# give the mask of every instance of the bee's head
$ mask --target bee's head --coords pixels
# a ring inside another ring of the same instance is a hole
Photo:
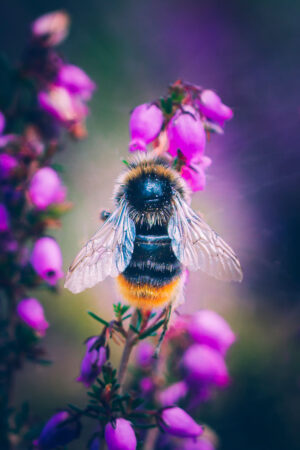
[[[169,167],[168,162],[162,159],[144,159],[129,165],[129,170],[124,174],[120,180],[120,186],[117,190],[116,195],[117,202],[123,195],[128,202],[134,215],[137,219],[146,215],[152,214],[160,218],[159,221],[161,221],[165,215],[167,221],[172,212],[172,200],[175,189],[185,197],[186,193],[184,184],[180,176]]]
[[[130,205],[138,211],[150,211],[168,206],[171,202],[172,194],[172,187],[169,180],[162,176],[160,176],[154,172],[155,173],[142,173],[138,176],[128,181],[125,192],[126,197]]]

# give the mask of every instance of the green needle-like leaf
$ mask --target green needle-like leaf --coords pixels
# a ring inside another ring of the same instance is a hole
[[[109,327],[109,323],[92,312],[91,311],[87,311],[88,315],[92,316],[91,317],[105,326]]]

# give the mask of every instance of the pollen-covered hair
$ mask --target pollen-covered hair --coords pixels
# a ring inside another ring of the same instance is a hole
[[[189,196],[189,190],[186,184],[180,175],[175,170],[171,168],[168,161],[161,157],[155,157],[147,155],[148,154],[141,156],[139,153],[133,160],[129,162],[126,168],[118,178],[116,182],[116,186],[114,192],[113,197],[119,204],[120,199],[124,194],[129,182],[144,175],[154,174],[168,180],[173,189],[175,189],[186,201]]]

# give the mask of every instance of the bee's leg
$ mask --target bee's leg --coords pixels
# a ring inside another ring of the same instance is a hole
[[[100,220],[105,221],[111,216],[111,213],[109,211],[103,210],[101,211],[99,216]]]
[[[158,358],[161,346],[163,342],[165,335],[167,331],[172,311],[172,303],[170,303],[165,309],[165,320],[163,325],[163,329],[159,338],[159,340],[155,350],[154,357],[154,358]]]

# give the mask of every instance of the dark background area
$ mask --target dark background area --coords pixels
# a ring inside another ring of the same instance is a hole
[[[209,145],[207,153],[213,160],[206,191],[195,195],[194,201],[234,247],[241,258],[246,278],[240,287],[224,287],[193,276],[188,290],[186,310],[191,312],[202,306],[210,307],[224,314],[239,335],[239,340],[229,357],[229,365],[233,378],[232,386],[213,401],[200,407],[202,418],[219,434],[221,450],[295,450],[300,448],[299,429],[300,423],[299,304],[300,152],[300,27],[300,3],[296,1],[201,1],[191,0],[113,1],[87,0],[53,1],[5,0],[0,3],[0,34],[1,50],[16,63],[28,38],[29,25],[38,15],[64,7],[72,17],[71,33],[61,49],[69,61],[84,68],[99,86],[91,105],[91,115],[88,122],[89,138],[83,144],[70,146],[60,160],[66,167],[65,181],[75,206],[57,237],[62,245],[66,268],[82,241],[95,230],[98,211],[109,203],[114,180],[121,166],[120,161],[127,153],[129,112],[135,105],[161,96],[170,82],[181,78],[216,90],[235,113],[233,121],[227,125],[224,136],[216,136]],[[91,308],[105,315],[111,314],[111,286],[103,284],[98,290],[75,297],[63,292],[59,298],[44,297],[44,304],[52,325],[46,340],[54,365],[49,369],[28,368],[19,378],[18,401],[31,397],[37,415],[44,420],[58,407],[71,401],[79,403],[84,401],[85,390],[74,382],[82,353],[81,341],[95,330],[84,310]],[[83,448],[75,444],[69,448]]]

